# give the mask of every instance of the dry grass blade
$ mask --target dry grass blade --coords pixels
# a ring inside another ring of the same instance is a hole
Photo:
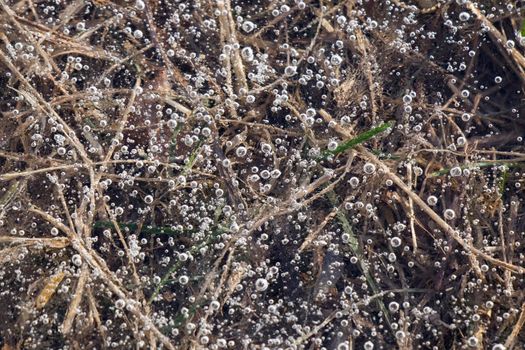
[[[78,309],[84,296],[86,283],[89,276],[89,271],[88,267],[84,265],[80,273],[75,290],[73,297],[68,307],[67,313],[65,318],[62,324],[62,333],[67,334],[71,332],[74,320],[78,312]]]
[[[510,350],[514,348],[515,344],[516,344],[517,338],[521,333],[522,329],[525,324],[525,304],[523,304],[521,308],[521,311],[518,319],[515,325],[512,330],[512,331],[507,338],[505,342],[505,347]]]
[[[59,249],[67,247],[70,243],[69,239],[65,237],[45,238],[27,238],[7,236],[0,236],[0,244],[20,245],[27,246],[35,246]]]

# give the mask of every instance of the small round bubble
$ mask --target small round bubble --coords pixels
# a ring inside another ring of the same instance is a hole
[[[260,292],[265,291],[268,287],[269,284],[267,280],[263,278],[260,278],[256,280],[255,284],[256,290]]]
[[[398,237],[394,237],[390,239],[390,242],[391,246],[395,248],[400,246],[402,242],[400,238]]]
[[[446,209],[444,212],[444,215],[445,219],[449,220],[453,220],[456,216],[456,214],[454,210],[450,209]]]
[[[363,171],[367,174],[369,175],[374,173],[376,170],[376,168],[374,164],[370,163],[365,163],[363,167]]]
[[[436,196],[435,196],[432,195],[427,198],[427,204],[430,204],[428,205],[433,206],[437,204],[438,200]]]

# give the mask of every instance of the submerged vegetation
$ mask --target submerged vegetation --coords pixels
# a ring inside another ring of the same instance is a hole
[[[524,122],[525,46],[521,1],[479,0],[0,0],[0,344],[3,349],[446,349],[521,349],[525,344],[525,236],[524,203],[525,168]]]

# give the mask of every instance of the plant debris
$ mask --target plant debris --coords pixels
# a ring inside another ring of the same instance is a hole
[[[522,0],[483,0],[0,0],[0,275],[1,291],[0,344],[1,349],[431,349],[519,349],[525,347],[525,319],[524,122],[525,41]]]

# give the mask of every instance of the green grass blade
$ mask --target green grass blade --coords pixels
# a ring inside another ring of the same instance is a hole
[[[498,182],[498,186],[500,197],[503,197],[506,185],[508,181],[509,175],[508,169],[509,171],[509,169],[506,165],[501,176],[499,177]]]
[[[171,275],[179,270],[182,266],[183,262],[179,260],[170,268],[157,285],[147,303],[150,304],[154,301],[156,297],[164,287],[172,282]],[[219,226],[211,233],[205,241],[195,245],[190,249],[190,253],[193,255],[197,253],[202,248],[209,244],[223,233],[229,231],[224,227]]]
[[[191,170],[197,159],[197,157],[201,149],[201,147],[204,143],[204,139],[200,139],[197,144],[195,148],[190,155],[188,163],[184,166],[182,173],[183,175],[187,175]]]
[[[339,210],[336,215],[337,219],[341,224],[345,232],[350,236],[349,241],[349,245],[351,252],[357,256],[362,256],[361,250],[359,247],[359,242],[353,231],[351,226],[343,210]],[[331,191],[326,194],[331,203],[333,207],[338,207],[338,201],[335,192]]]
[[[481,162],[473,163],[460,166],[461,170],[466,169],[483,168],[496,166],[501,165],[503,165],[510,168],[513,167],[520,166],[520,164],[511,160],[500,160],[502,161]],[[430,177],[434,177],[446,175],[450,172],[451,168],[445,168],[430,174]]]
[[[366,279],[367,283],[373,292],[376,294],[380,293],[380,290],[371,274],[370,275],[369,267],[364,261],[364,256],[357,237],[353,231],[351,225],[346,216],[346,210],[339,210],[336,216],[344,231],[346,233],[350,236],[349,245],[350,250],[359,260],[359,267]],[[382,298],[378,298],[377,305],[384,314],[388,324],[390,325],[390,314],[383,302]],[[328,199],[334,208],[339,207],[338,198],[334,191],[327,192]]]
[[[356,137],[352,139],[348,140],[333,150],[327,150],[322,153],[322,159],[332,155],[336,155],[354,147],[367,141],[382,132],[393,126],[394,122],[391,121],[383,124],[377,127],[367,131],[360,134]]]

